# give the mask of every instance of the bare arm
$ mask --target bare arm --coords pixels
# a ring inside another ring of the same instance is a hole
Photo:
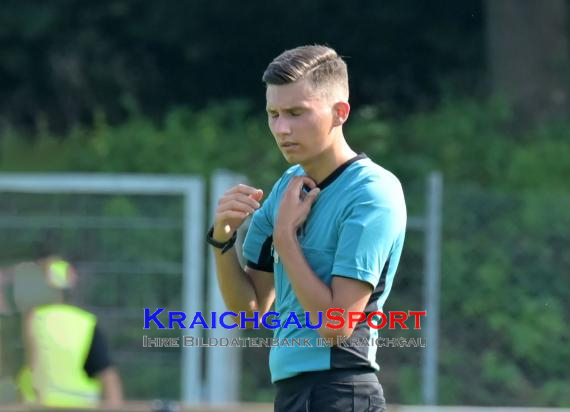
[[[262,271],[253,269],[247,266],[242,269],[234,247],[222,255],[220,249],[214,250],[218,281],[221,293],[227,308],[231,311],[238,313],[244,311],[249,318],[254,311],[259,311],[261,316],[268,312],[275,298],[274,281],[272,273]]]
[[[357,312],[363,311],[372,293],[372,286],[362,281],[337,276],[333,276],[331,287],[324,283],[313,271],[305,259],[297,239],[294,233],[284,233],[276,237],[276,247],[287,273],[293,289],[304,311],[309,311],[312,324],[318,324],[318,312],[326,313],[328,309],[333,308],[343,309],[345,321],[343,327],[339,329],[332,329],[325,326],[323,320],[323,325],[317,330],[323,338],[332,338],[336,341],[337,337],[352,336],[353,328],[349,328],[348,319],[348,313],[352,311]]]
[[[123,392],[121,379],[115,368],[111,367],[107,367],[98,373],[96,376],[101,383],[103,391],[103,401],[105,406],[111,408],[119,408],[123,403]]]
[[[372,293],[371,285],[357,280],[335,276],[330,287],[324,283],[313,271],[307,262],[303,254],[296,235],[297,228],[306,220],[311,208],[319,193],[314,182],[309,177],[297,177],[292,179],[283,197],[273,237],[274,244],[284,265],[293,289],[303,309],[310,312],[311,323],[318,324],[318,312],[326,313],[328,309],[333,308],[344,309],[345,325],[339,329],[331,329],[323,325],[318,330],[319,334],[326,338],[335,338],[343,336],[351,336],[353,329],[349,328],[348,321],[348,312],[355,311],[359,312],[363,311]],[[301,191],[304,184],[309,186],[312,190],[304,198]]]
[[[221,249],[214,248],[217,278],[221,294],[228,309],[234,312],[245,312],[250,316],[254,311],[258,311],[262,314],[268,311],[275,297],[274,283],[272,274],[247,267],[244,270],[241,266],[234,247],[222,255]],[[259,201],[263,195],[263,191],[244,185],[239,185],[227,191],[220,200],[216,214],[214,226],[213,238],[220,242],[226,242],[245,220],[251,214],[260,207]]]

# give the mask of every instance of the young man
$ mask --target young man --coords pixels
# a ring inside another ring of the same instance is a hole
[[[261,190],[243,185],[232,188],[220,199],[213,227],[208,234],[209,243],[214,244],[219,285],[227,306],[232,312],[245,312],[249,318],[256,312],[261,316],[269,311],[274,301],[282,326],[290,312],[295,312],[302,325],[275,329],[276,339],[307,338],[311,345],[271,347],[270,370],[277,390],[275,411],[384,411],[385,407],[383,392],[375,373],[379,368],[375,360],[375,346],[354,345],[347,337],[374,339],[378,333],[365,322],[336,329],[326,327],[324,315],[319,329],[310,329],[307,325],[319,325],[319,317],[332,308],[343,309],[346,321],[350,311],[369,313],[381,310],[390,290],[402,250],[406,221],[406,209],[401,186],[396,177],[361,154],[356,154],[345,141],[342,128],[350,113],[347,67],[334,50],[323,46],[303,46],[283,53],[270,63],[263,76],[266,87],[268,123],[277,144],[286,160],[293,164],[275,184],[267,199],[260,205],[263,194]],[[243,247],[247,265],[242,270],[233,246],[237,229],[249,215],[254,215]],[[334,347],[318,346],[318,337],[333,338]]]

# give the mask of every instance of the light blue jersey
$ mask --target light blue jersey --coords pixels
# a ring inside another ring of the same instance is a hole
[[[318,186],[321,190],[303,227],[297,235],[304,255],[314,273],[327,285],[331,285],[333,276],[342,276],[368,283],[373,287],[373,292],[365,309],[366,314],[382,309],[390,291],[402,251],[406,225],[406,207],[401,184],[394,175],[361,154],[342,165]],[[272,236],[282,196],[291,178],[306,174],[300,165],[288,169],[276,183],[261,208],[254,213],[244,244],[243,253],[249,267],[274,273],[276,296],[275,311],[280,313],[280,320],[282,325],[291,311],[295,312],[303,327],[299,330],[294,324],[274,330],[274,337],[280,339],[309,339],[313,347],[296,345],[271,347],[270,368],[273,382],[294,376],[303,372],[343,368],[355,368],[362,367],[378,370],[375,346],[325,347],[317,344],[318,332],[306,327],[304,310],[297,299],[283,265],[272,245]],[[352,333],[354,338],[376,339],[378,330],[370,328],[366,322],[359,322]],[[327,320],[323,312],[323,326]]]

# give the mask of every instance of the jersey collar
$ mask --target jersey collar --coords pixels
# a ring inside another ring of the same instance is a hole
[[[359,160],[367,158],[366,153],[360,153],[357,155],[350,159],[341,165],[336,169],[319,184],[316,187],[322,190],[331,184],[353,163]]]

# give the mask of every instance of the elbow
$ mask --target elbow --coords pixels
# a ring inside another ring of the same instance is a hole
[[[257,304],[256,302],[252,300],[244,302],[237,300],[229,300],[224,298],[224,303],[227,311],[235,313],[237,316],[233,317],[236,318],[242,312],[250,313],[256,310]]]
[[[250,307],[245,310],[244,309],[238,310],[231,310],[238,316],[232,316],[239,329],[244,329],[248,330],[253,329],[258,329],[262,322],[262,318],[265,313],[258,310],[257,306],[250,305]]]
[[[239,320],[241,316],[245,316],[248,318],[253,317],[255,312],[258,311],[258,304],[254,301],[250,301],[246,303],[230,302],[225,302],[227,310],[233,319],[239,324]]]

